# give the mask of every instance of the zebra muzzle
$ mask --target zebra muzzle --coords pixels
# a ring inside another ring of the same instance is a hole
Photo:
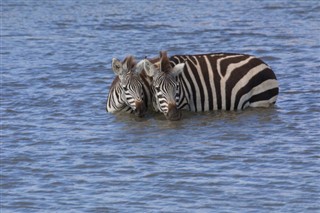
[[[136,107],[134,111],[135,115],[139,117],[143,117],[145,115],[146,109],[146,108],[143,101],[135,101],[135,105]]]
[[[180,109],[179,111],[176,105],[177,104],[169,104],[168,107],[168,111],[169,112],[165,113],[165,117],[169,120],[173,121],[180,120],[181,118],[181,114]]]

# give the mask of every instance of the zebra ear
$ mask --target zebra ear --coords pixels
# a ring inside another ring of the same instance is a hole
[[[154,77],[157,71],[157,70],[153,64],[149,61],[146,59],[142,60],[144,61],[144,69],[149,77]]]
[[[119,59],[113,58],[112,61],[112,69],[116,75],[121,76],[123,73],[123,66],[121,62],[122,61],[117,60]]]
[[[145,64],[144,60],[142,60],[136,65],[136,69],[135,72],[139,74],[141,73],[144,68],[144,64]]]
[[[175,75],[176,76],[183,72],[185,65],[185,63],[180,63],[176,65],[175,65],[171,71],[171,73]]]

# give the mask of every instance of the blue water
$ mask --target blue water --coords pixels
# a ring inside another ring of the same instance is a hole
[[[123,1],[21,1],[1,0],[1,7],[1,213],[14,212],[213,212],[320,212],[320,43],[320,1],[314,1]],[[131,115],[114,115],[105,112],[106,98],[114,75],[111,69],[111,59],[115,57],[121,59],[130,54],[136,56],[137,60],[158,55],[159,50],[168,50],[169,55],[217,52],[230,52],[251,54],[261,58],[272,67],[280,83],[280,94],[276,106],[268,109],[251,109],[235,112],[183,113],[183,120],[175,122],[167,121],[162,114],[149,113],[143,120]]]

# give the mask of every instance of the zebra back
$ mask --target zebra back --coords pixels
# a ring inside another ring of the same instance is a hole
[[[276,102],[277,96],[279,91],[277,79],[274,73],[269,66],[260,59],[254,56],[242,54],[222,53],[211,53],[213,54],[193,55],[176,55],[169,58],[173,66],[180,63],[185,63],[185,67],[184,72],[178,76],[179,82],[183,85],[185,97],[188,101],[189,107],[191,111],[208,111],[221,109],[226,110],[232,110],[243,109],[249,106],[256,107],[266,107]]]

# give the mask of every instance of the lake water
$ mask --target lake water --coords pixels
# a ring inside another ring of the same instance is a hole
[[[1,213],[14,212],[220,212],[320,212],[320,12],[320,1],[98,1],[29,1],[2,0],[1,8]],[[270,109],[249,109],[237,112],[183,113],[183,119],[176,122],[167,121],[163,115],[150,113],[140,120],[131,114],[117,115],[105,113],[105,105],[109,87],[114,77],[110,61],[114,57],[121,59],[130,54],[139,59],[156,56],[160,50],[168,50],[169,55],[226,52],[251,54],[261,58],[272,67],[279,81],[280,92],[277,104]]]

